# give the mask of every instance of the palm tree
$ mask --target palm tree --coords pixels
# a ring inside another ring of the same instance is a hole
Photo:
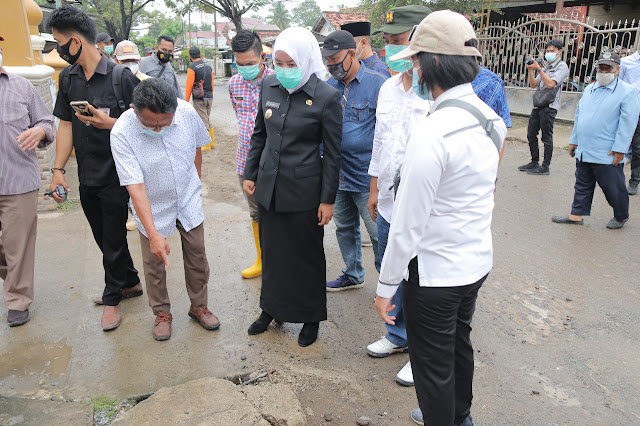
[[[268,23],[278,26],[280,30],[284,30],[285,28],[289,27],[291,19],[290,13],[282,1],[278,1],[273,3],[268,18]]]

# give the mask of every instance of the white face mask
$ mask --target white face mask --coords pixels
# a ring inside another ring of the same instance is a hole
[[[127,63],[122,64],[131,70],[131,71],[134,75],[138,72],[139,68],[139,64],[135,62],[125,62]]]
[[[356,59],[359,60],[360,60],[363,53],[364,53],[364,49],[359,52],[361,53],[358,53]],[[356,52],[358,52],[358,49],[361,43],[362,43],[362,38],[356,47]]]
[[[596,81],[602,86],[606,86],[613,82],[615,78],[616,78],[615,73],[598,73],[600,72],[596,73]]]
[[[0,68],[2,65],[2,55],[0,52]]]

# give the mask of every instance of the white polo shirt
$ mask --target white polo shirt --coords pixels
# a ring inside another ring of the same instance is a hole
[[[406,145],[411,131],[418,120],[427,116],[433,102],[424,100],[417,96],[412,88],[405,92],[402,80],[402,74],[397,74],[384,82],[379,92],[376,114],[376,124],[373,145],[372,156],[368,171],[369,175],[378,178],[377,184],[378,190],[378,212],[387,222],[391,222],[394,200],[392,185],[397,169],[403,164]]]
[[[464,84],[446,91],[436,99],[427,117],[416,123],[407,145],[399,189],[395,201],[388,243],[382,264],[377,293],[380,297],[391,298],[404,278],[408,280],[408,263],[417,255],[420,287],[451,287],[473,284],[489,272],[493,264],[491,226],[494,191],[499,159],[499,154],[492,140],[471,114],[459,108],[449,107],[434,111],[443,100],[457,98],[475,105],[488,119],[494,120],[494,125],[503,141],[507,132],[504,122],[494,111],[475,95],[471,84]]]

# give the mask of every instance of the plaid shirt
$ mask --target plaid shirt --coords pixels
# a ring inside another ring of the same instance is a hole
[[[239,73],[234,75],[228,82],[229,95],[238,121],[238,146],[236,155],[237,173],[243,175],[247,156],[250,148],[250,143],[255,124],[255,118],[257,113],[260,91],[262,82],[265,77],[275,72],[266,66],[262,76],[258,79],[258,83],[254,86],[251,82],[244,79]]]

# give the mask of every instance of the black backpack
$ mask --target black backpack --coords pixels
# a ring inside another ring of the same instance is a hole
[[[121,113],[127,110],[128,106],[126,105],[123,97],[122,82],[122,75],[126,67],[120,64],[116,64],[112,70],[112,86],[114,93],[118,106],[121,109]],[[70,81],[70,77],[67,69],[65,69],[63,79],[65,88],[68,90]]]

